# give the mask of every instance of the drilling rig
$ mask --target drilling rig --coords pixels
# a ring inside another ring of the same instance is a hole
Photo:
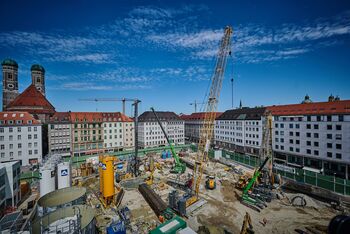
[[[194,167],[192,180],[194,185],[192,188],[192,193],[189,197],[186,202],[186,207],[190,206],[199,200],[199,190],[202,177],[205,165],[208,159],[209,150],[213,136],[215,120],[216,116],[216,112],[218,108],[218,104],[223,80],[228,57],[231,55],[231,36],[233,32],[232,28],[230,26],[226,26],[224,31],[224,35],[221,41],[220,40],[220,45],[216,60],[216,64],[214,74],[211,80],[210,92],[206,104],[205,112],[205,116],[202,127],[200,131],[200,140],[198,146],[198,151]]]

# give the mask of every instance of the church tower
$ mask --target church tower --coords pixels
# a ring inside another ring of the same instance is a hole
[[[6,59],[0,64],[2,65],[3,83],[3,97],[2,110],[5,111],[8,104],[14,100],[18,95],[18,66],[17,62],[11,59]]]
[[[32,81],[32,85],[34,85],[38,91],[40,91],[45,97],[45,70],[42,66],[38,64],[35,64],[31,66],[31,73]]]

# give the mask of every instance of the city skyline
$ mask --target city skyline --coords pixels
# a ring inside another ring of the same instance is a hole
[[[196,1],[190,5],[180,2],[142,2],[107,2],[103,4],[90,3],[83,6],[80,2],[73,3],[67,8],[64,3],[48,3],[37,1],[29,3],[21,3],[22,7],[18,8],[18,1],[6,3],[7,7],[0,10],[0,54],[3,59],[10,57],[18,62],[19,91],[21,92],[31,83],[30,68],[35,62],[43,65],[46,71],[46,94],[49,101],[56,107],[56,111],[121,111],[121,103],[95,103],[79,102],[78,98],[124,97],[141,99],[140,114],[153,106],[158,110],[170,110],[179,113],[191,113],[195,109],[188,104],[195,100],[202,101],[215,66],[215,55],[218,49],[218,43],[223,34],[223,29],[227,24],[234,28],[232,47],[233,58],[229,60],[220,100],[219,111],[223,111],[231,108],[231,85],[230,80],[234,77],[234,108],[242,101],[244,106],[252,106],[300,103],[307,93],[313,101],[326,101],[330,94],[339,95],[341,99],[349,99],[350,82],[348,78],[350,61],[346,58],[349,51],[350,17],[350,4],[345,1],[338,1],[336,5],[328,1],[323,1],[316,5],[312,1],[301,4],[290,2],[262,4],[258,2],[241,4],[224,2],[220,4]],[[7,20],[14,11],[15,19]],[[39,5],[44,5],[45,11],[41,11]],[[132,115],[129,107],[126,114]],[[272,10],[273,14],[269,11],[264,13],[264,9]]]

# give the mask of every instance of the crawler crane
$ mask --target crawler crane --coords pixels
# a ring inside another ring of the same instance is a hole
[[[224,35],[220,43],[220,47],[218,52],[214,74],[211,80],[210,92],[209,95],[205,110],[205,116],[202,127],[200,131],[200,140],[198,146],[198,151],[194,167],[193,174],[193,185],[192,190],[190,195],[186,201],[186,205],[187,207],[193,204],[199,200],[199,190],[202,177],[205,165],[208,159],[208,154],[211,142],[213,135],[216,112],[218,108],[219,97],[222,86],[223,79],[228,57],[231,55],[230,46],[231,48],[231,36],[233,31],[230,26],[226,26],[224,31]]]

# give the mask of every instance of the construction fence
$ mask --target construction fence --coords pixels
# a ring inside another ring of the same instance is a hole
[[[306,170],[295,168],[289,171],[274,169],[274,172],[281,174],[281,176],[297,182],[306,184],[322,188],[339,194],[346,195],[350,195],[350,180],[340,178],[333,176],[329,176]],[[253,156],[222,150],[222,157],[229,159],[241,164],[251,167],[258,167],[260,163],[258,158]],[[209,153],[209,157],[212,158],[214,157],[214,151],[210,149]],[[196,151],[198,149],[194,146],[190,146],[192,150]]]

